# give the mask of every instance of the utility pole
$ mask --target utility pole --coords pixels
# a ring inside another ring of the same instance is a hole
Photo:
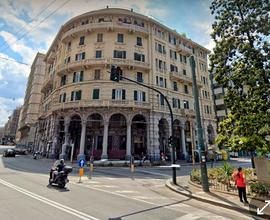
[[[190,59],[190,64],[192,72],[192,78],[193,92],[195,104],[196,117],[196,121],[198,138],[198,142],[200,153],[200,162],[201,174],[203,191],[205,192],[209,192],[209,187],[208,180],[206,163],[205,150],[204,142],[203,137],[203,131],[201,123],[200,110],[199,101],[199,97],[196,79],[196,75],[195,68],[196,66],[194,56],[191,56]]]
[[[163,97],[167,104],[169,108],[171,121],[171,137],[169,137],[169,143],[171,146],[172,155],[171,156],[171,164],[174,165],[176,161],[175,156],[175,149],[174,138],[173,119],[173,115],[171,106],[166,96],[158,90],[152,87],[136,81],[130,79],[122,76],[122,70],[118,65],[117,67],[113,66],[112,65],[110,75],[110,79],[113,81],[118,82],[123,79],[134,83],[150,89],[155,91],[161,95]],[[173,184],[176,184],[176,167],[174,166],[172,166],[172,176]]]

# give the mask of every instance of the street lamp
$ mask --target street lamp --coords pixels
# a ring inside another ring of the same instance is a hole
[[[206,163],[205,151],[205,147],[203,137],[203,131],[201,123],[200,110],[199,101],[199,97],[196,79],[196,74],[195,69],[196,65],[195,61],[194,56],[191,55],[190,58],[190,64],[192,72],[192,83],[194,99],[196,115],[196,121],[198,138],[198,142],[200,153],[200,162],[201,174],[203,191],[205,192],[209,192],[209,188]]]

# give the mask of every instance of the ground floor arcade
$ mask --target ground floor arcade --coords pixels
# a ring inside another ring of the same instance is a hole
[[[37,140],[35,144],[38,148],[38,150],[44,152],[51,157],[59,157],[71,160],[75,160],[79,158],[85,158],[89,160],[91,156],[95,159],[128,159],[132,155],[139,158],[143,155],[147,155],[154,160],[159,160],[162,152],[170,159],[171,151],[168,144],[168,139],[171,134],[171,125],[169,115],[161,113],[144,110],[112,109],[91,109],[82,111],[75,111],[58,112],[47,117],[40,121]],[[173,123],[174,135],[174,141],[176,148],[176,159],[184,159],[191,154],[192,148],[196,148],[195,119],[191,117],[187,118],[176,115]],[[206,145],[212,144],[215,134],[214,122],[204,120],[205,139]]]

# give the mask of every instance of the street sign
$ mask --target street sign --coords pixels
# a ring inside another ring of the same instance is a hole
[[[85,163],[85,160],[84,159],[80,159],[78,162],[80,168],[84,167]]]

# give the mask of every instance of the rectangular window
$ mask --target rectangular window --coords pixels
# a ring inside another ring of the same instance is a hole
[[[81,36],[79,41],[79,45],[84,45],[85,37],[83,36]]]
[[[85,58],[85,52],[81,52],[83,53],[76,54],[75,57],[75,61],[78,61],[86,59]]]
[[[81,92],[82,94],[81,90],[77,91],[72,91],[71,94],[71,101],[77,100],[81,100]]]
[[[138,61],[145,62],[145,55],[143,54],[134,53],[134,60]]]
[[[62,93],[64,94],[60,94],[59,99],[59,103],[65,102],[66,100],[66,93]]]
[[[184,85],[184,90],[185,94],[189,94],[188,87],[187,85]]]
[[[187,57],[185,56],[183,56],[184,60],[184,63],[187,64]]]
[[[112,99],[115,100],[125,100],[126,98],[125,93],[126,93],[125,89],[113,89],[112,92]]]
[[[102,33],[98,33],[97,36],[97,42],[103,42],[103,34]]]
[[[164,87],[164,82],[163,77],[159,77],[159,86]]]
[[[158,51],[159,53],[163,53],[162,49],[162,45],[160,44],[158,44]]]
[[[100,69],[95,69],[94,74],[94,80],[100,80],[100,71],[101,73]]]
[[[66,57],[68,58],[65,58],[64,63],[65,64],[71,63],[70,62],[70,57]]]
[[[74,72],[73,75],[73,83],[79,82],[83,81],[83,76],[84,72],[82,71],[77,71],[79,72]]]
[[[142,46],[142,38],[141,37],[137,37],[137,40],[136,45],[138,46]]]
[[[173,109],[174,108],[178,107],[177,106],[177,103],[175,98],[172,98]]]
[[[143,74],[141,72],[137,72],[137,81],[139,82],[143,82]]]
[[[170,50],[170,58],[173,58],[173,54],[172,56],[173,53],[171,49]]]
[[[126,51],[122,51],[114,50],[114,58],[126,59]]]
[[[189,102],[185,100],[184,100],[183,104],[184,102],[184,109],[189,109]]]
[[[182,54],[179,55],[180,59],[180,62],[183,62]]]
[[[60,85],[62,86],[66,85],[67,81],[67,77],[68,76],[64,75],[61,77],[61,81]]]
[[[92,98],[95,99],[99,99],[99,94],[100,90],[98,89],[93,89],[93,93]]]
[[[183,69],[183,75],[186,75],[186,71],[187,70]]]
[[[124,34],[118,34],[117,37],[117,42],[120,43],[124,43]]]
[[[68,42],[67,46],[67,50],[71,50],[71,42]]]
[[[159,98],[160,96],[160,105],[163,106],[164,106],[165,101],[164,103],[164,97],[160,95]]]
[[[175,50],[174,53],[174,59],[177,60],[177,54]]]
[[[96,53],[96,58],[102,58],[102,51],[101,50],[97,50]]]
[[[173,87],[174,91],[178,91],[178,89],[177,82],[173,82]]]
[[[180,103],[180,99],[177,100],[178,104],[178,109],[182,108],[181,107]]]
[[[145,92],[141,91],[136,91],[135,89],[134,94],[134,101],[145,102],[146,101],[146,97]]]
[[[159,79],[157,75],[156,78],[156,85],[159,85]]]

